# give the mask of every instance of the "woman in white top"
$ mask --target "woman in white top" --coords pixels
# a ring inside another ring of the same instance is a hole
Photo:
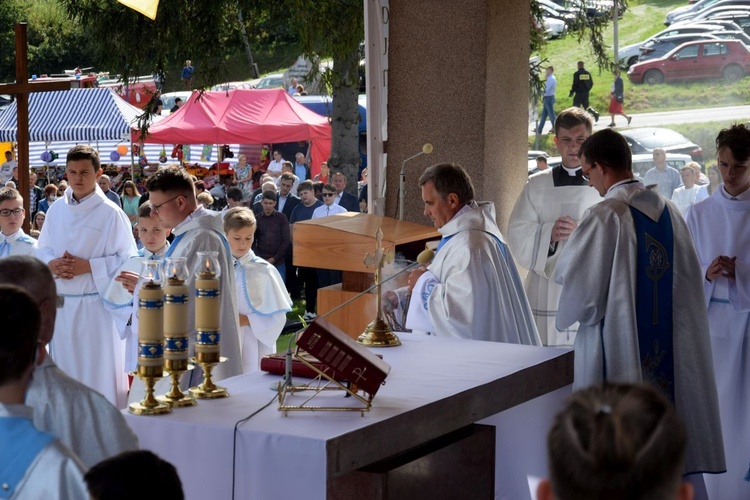
[[[715,192],[715,190],[721,186],[722,182],[721,174],[716,166],[712,166],[707,169],[707,175],[709,180],[709,184],[701,186],[696,195],[695,202],[696,203],[708,198]]]

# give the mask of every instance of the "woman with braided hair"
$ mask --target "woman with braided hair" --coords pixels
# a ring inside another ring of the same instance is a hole
[[[681,480],[687,438],[684,425],[667,399],[649,385],[604,384],[576,392],[568,400],[564,408],[556,417],[548,438],[549,480],[541,481],[536,496],[541,500],[637,499],[642,500],[693,499],[693,486]]]

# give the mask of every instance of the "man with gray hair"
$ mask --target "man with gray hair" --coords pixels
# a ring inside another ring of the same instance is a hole
[[[457,164],[443,163],[429,167],[422,175],[419,182],[425,207],[424,214],[430,217],[438,230],[443,236],[431,264],[413,271],[408,278],[408,289],[412,292],[406,327],[429,331],[441,336],[532,345],[542,345],[524,289],[511,254],[495,220],[495,210],[493,202],[475,202],[472,181],[464,169]]]
[[[111,180],[109,176],[105,174],[103,174],[97,179],[97,183],[102,190],[105,196],[109,199],[119,207],[122,207],[120,196],[115,192],[111,188]]]
[[[40,347],[37,363],[34,369],[31,383],[26,394],[26,404],[34,409],[33,421],[37,429],[51,433],[76,454],[87,467],[125,451],[138,449],[138,440],[120,412],[99,393],[65,374],[55,363],[45,349]],[[57,308],[61,306],[61,297],[57,297],[55,283],[49,268],[41,261],[31,256],[11,256],[0,260],[0,283],[12,283],[27,291],[36,301],[41,311],[41,328],[39,334],[39,343],[44,347],[53,339]]]

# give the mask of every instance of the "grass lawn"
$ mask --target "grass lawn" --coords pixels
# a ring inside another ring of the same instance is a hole
[[[750,102],[750,76],[734,83],[728,83],[722,80],[656,85],[652,86],[630,84],[624,70],[621,75],[625,83],[625,112],[649,112],[744,104]],[[613,77],[608,71],[602,71],[594,65],[594,58],[586,38],[580,41],[575,33],[563,39],[549,41],[541,55],[554,66],[558,84],[555,108],[561,110],[572,105],[572,97],[568,97],[577,60],[587,61],[586,67],[592,74],[595,84],[590,95],[591,106],[606,114]],[[623,47],[641,41],[665,28],[663,22],[668,12],[687,3],[683,0],[630,0],[628,9],[619,21],[619,46]],[[612,24],[605,32],[605,40],[612,46],[614,39]]]

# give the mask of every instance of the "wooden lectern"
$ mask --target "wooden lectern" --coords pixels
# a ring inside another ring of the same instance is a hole
[[[432,227],[364,213],[349,212],[345,214],[298,222],[293,225],[293,261],[296,266],[342,270],[342,283],[319,289],[317,304],[318,314],[324,314],[370,287],[374,282],[373,270],[367,268],[364,262],[365,256],[374,252],[376,246],[375,235],[379,227],[383,230],[383,250],[393,250],[410,260],[416,260],[416,256],[424,249],[427,241],[439,239],[441,235]],[[355,339],[363,332],[368,323],[374,319],[376,314],[376,304],[374,292],[365,295],[327,317],[329,321]],[[409,273],[404,273],[402,279],[403,284]]]

